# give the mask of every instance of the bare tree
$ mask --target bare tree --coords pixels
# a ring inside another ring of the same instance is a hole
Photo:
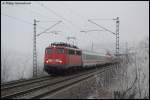
[[[1,82],[3,82],[7,81],[7,80],[9,76],[8,72],[9,74],[8,70],[9,72],[8,61],[8,54],[10,56],[8,51],[8,53],[4,53],[7,51],[4,52],[4,48],[2,46],[1,51],[1,55],[2,53],[1,58],[1,62],[2,60],[1,66],[2,70],[1,68],[1,80],[2,78]]]

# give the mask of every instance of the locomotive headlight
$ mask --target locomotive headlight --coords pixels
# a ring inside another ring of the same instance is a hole
[[[57,59],[54,61],[61,63],[63,62],[59,59]]]
[[[48,59],[49,62],[52,62],[52,59]]]
[[[59,62],[60,63],[62,63],[61,59]]]
[[[59,62],[59,59],[55,59],[56,62]]]
[[[47,61],[46,59],[46,63],[52,62],[52,59],[48,59]]]

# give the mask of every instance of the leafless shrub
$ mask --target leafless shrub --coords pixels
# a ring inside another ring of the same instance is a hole
[[[109,91],[112,87],[113,89],[114,95],[113,97],[116,98],[121,99],[129,99],[127,98],[134,99],[144,99],[144,98],[148,99],[149,97],[149,78],[148,74],[149,58],[148,39],[141,41],[140,46],[139,46],[132,48],[132,54],[129,50],[127,55],[124,57],[122,57],[123,61],[122,60],[121,64],[114,66],[114,68],[110,71],[102,75],[98,75],[96,76],[97,82],[96,81],[97,86],[96,91],[97,95],[99,94],[98,90],[105,89],[106,89]],[[114,89],[113,87],[117,86]],[[97,97],[98,99],[98,96]]]

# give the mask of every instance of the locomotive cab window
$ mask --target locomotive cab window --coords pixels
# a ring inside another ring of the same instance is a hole
[[[56,51],[57,54],[63,54],[64,53],[64,49],[62,48],[57,48]]]
[[[47,48],[46,51],[47,54],[51,54],[52,53],[52,49],[51,48]]]

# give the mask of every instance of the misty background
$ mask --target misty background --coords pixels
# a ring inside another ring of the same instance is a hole
[[[37,49],[38,67],[39,71],[43,69],[44,55],[44,50],[50,43],[55,42],[66,42],[71,43],[75,42],[78,47],[82,49],[91,50],[92,44],[93,41],[93,47],[94,51],[101,52],[106,52],[106,50],[110,51],[111,53],[115,53],[115,36],[109,32],[103,31],[95,31],[84,33],[79,31],[98,30],[103,30],[91,23],[87,21],[90,19],[100,19],[98,18],[107,19],[111,19],[119,17],[120,23],[119,29],[120,33],[120,52],[124,53],[127,47],[132,47],[138,45],[144,39],[149,38],[149,1],[120,1],[122,2],[114,1],[105,2],[103,1],[37,1],[39,2],[31,1],[25,1],[31,4],[16,4],[14,3],[19,1],[10,1],[14,4],[7,4],[6,1],[1,1],[1,55],[1,60],[2,64],[1,71],[1,75],[2,81],[6,81],[15,80],[23,78],[28,78],[32,77],[32,71],[33,39],[33,20],[35,19],[41,21],[37,23],[37,34],[54,25],[58,21],[63,21],[51,29],[48,33],[44,33],[37,38]],[[115,32],[116,26],[115,21],[111,20],[93,20],[97,23],[103,26],[114,32]],[[68,41],[67,38],[69,36],[77,37],[76,41]],[[51,31],[58,31],[57,35],[52,33]],[[128,44],[128,46],[125,45]]]

